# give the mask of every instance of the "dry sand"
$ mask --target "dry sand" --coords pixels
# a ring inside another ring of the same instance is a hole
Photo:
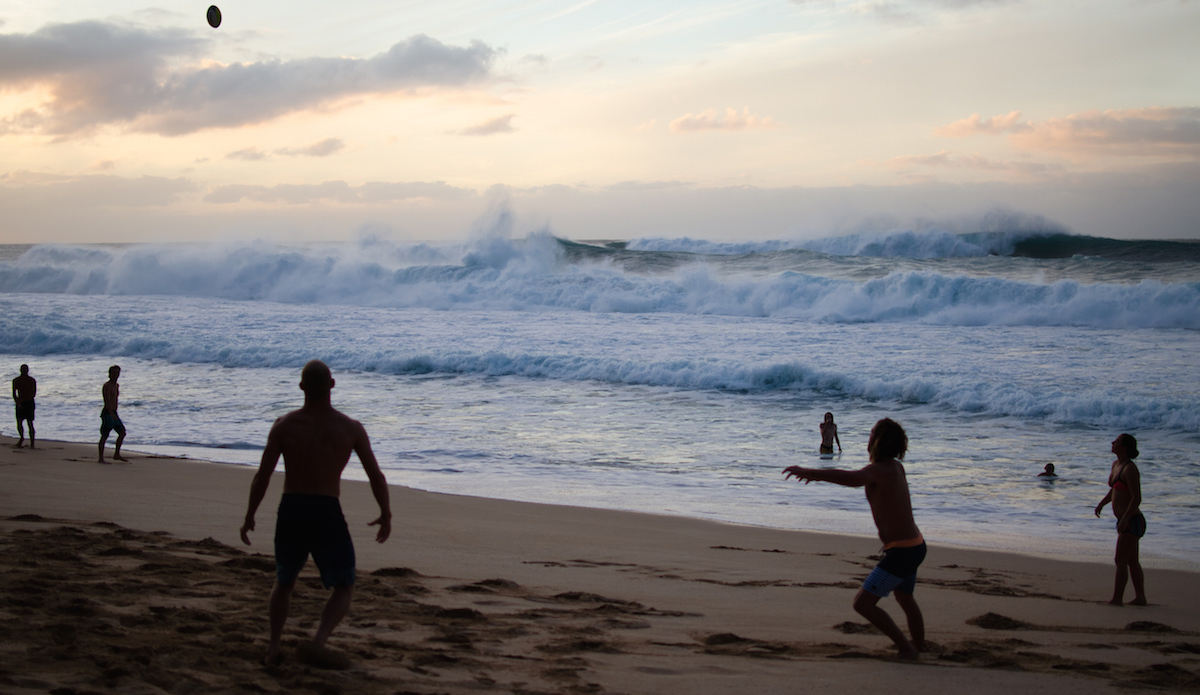
[[[675,693],[688,694],[851,693],[1125,693],[1131,688],[1200,692],[1200,609],[1195,572],[1147,570],[1148,607],[1108,607],[1112,567],[931,546],[915,595],[923,608],[932,649],[916,665],[894,662],[889,640],[871,630],[849,605],[879,546],[874,539],[757,528],[670,517],[434,494],[393,486],[394,532],[387,544],[377,545],[366,523],[378,513],[366,483],[344,482],[342,500],[358,549],[359,581],[350,615],[328,643],[353,659],[350,671],[323,671],[298,662],[293,648],[311,634],[326,595],[310,565],[301,576],[285,638],[286,662],[276,669],[258,665],[266,643],[266,598],[273,581],[271,538],[282,472],[276,474],[248,549],[238,540],[252,469],[126,453],[130,464],[98,465],[94,446],[43,441],[37,451],[13,448],[13,439],[0,439],[0,693],[104,693]],[[893,600],[880,605],[901,618]]]

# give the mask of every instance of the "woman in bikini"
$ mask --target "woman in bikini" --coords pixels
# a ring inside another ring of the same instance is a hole
[[[1131,578],[1135,594],[1132,605],[1147,605],[1144,590],[1144,575],[1138,559],[1139,540],[1146,532],[1146,521],[1140,510],[1141,494],[1140,473],[1133,460],[1139,455],[1136,439],[1130,434],[1121,434],[1112,442],[1112,451],[1117,457],[1112,466],[1109,478],[1110,490],[1095,508],[1095,513],[1098,518],[1104,506],[1110,502],[1117,521],[1118,538],[1115,556],[1116,570],[1114,594],[1109,604],[1119,606],[1123,605],[1123,597],[1127,581]]]

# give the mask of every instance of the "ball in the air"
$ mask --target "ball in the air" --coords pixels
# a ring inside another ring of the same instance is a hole
[[[207,20],[211,27],[216,28],[221,24],[221,13],[218,7],[212,4],[207,11]]]

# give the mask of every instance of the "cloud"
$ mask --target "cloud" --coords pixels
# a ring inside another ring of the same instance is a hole
[[[455,88],[487,80],[498,51],[477,40],[465,47],[450,46],[420,34],[394,44],[388,51],[369,58],[306,58],[196,67],[196,61],[210,45],[190,32],[174,29],[148,30],[94,21],[48,25],[31,34],[0,34],[0,88],[19,89],[42,83],[51,95],[38,109],[29,109],[0,120],[0,132],[30,131],[64,137],[86,133],[101,125],[122,124],[134,130],[174,137],[208,128],[233,127],[263,122],[293,112],[326,107],[344,98],[376,93],[398,93],[426,87]]]
[[[344,148],[345,144],[341,139],[335,138],[329,138],[304,147],[296,148],[283,148],[275,150],[275,153],[286,156],[300,156],[325,157],[333,154]]]
[[[779,125],[769,117],[761,117],[750,113],[749,108],[745,107],[740,114],[735,108],[726,108],[723,119],[719,120],[715,109],[708,109],[698,114],[689,113],[671,121],[669,125],[670,131],[679,133],[712,130],[733,131],[771,129],[775,128]]]
[[[1200,107],[1150,107],[1137,109],[1090,111],[1041,122],[1029,122],[1028,128],[1013,132],[1009,139],[1014,146],[1030,150],[1045,150],[1087,155],[1144,156],[1171,156],[1200,161]]]
[[[511,122],[516,114],[509,114],[485,122],[475,126],[473,126],[457,131],[457,134],[471,136],[484,136],[505,133],[515,132],[515,128],[512,127]]]
[[[1180,157],[1187,159],[1200,159],[1200,107],[1148,107],[1136,109],[1095,110],[1039,121],[1019,122],[1020,113],[1016,111],[984,120],[977,114],[934,130],[936,134],[947,137],[1008,134],[1009,143],[1020,149],[1038,151],[1054,151],[1083,156],[1123,156]]]
[[[248,148],[231,152],[225,155],[225,159],[235,159],[245,161],[261,161],[267,159],[268,154],[256,148]]]
[[[909,155],[892,158],[883,162],[884,166],[902,171],[910,170],[915,167],[937,167],[954,169],[1012,173],[1024,175],[1035,175],[1063,171],[1063,166],[1032,162],[993,161],[978,154],[959,155],[947,150],[943,150],[937,153],[925,155]]]
[[[218,204],[236,203],[244,199],[267,203],[305,204],[320,201],[328,201],[351,204],[375,204],[417,199],[462,200],[474,197],[476,193],[472,190],[455,187],[442,182],[414,182],[408,183],[370,182],[354,187],[341,180],[324,182],[320,184],[283,184],[274,186],[244,185],[237,184],[221,186],[211,190],[204,198],[206,202]]]
[[[852,14],[870,16],[889,24],[902,25],[921,24],[929,13],[940,11],[967,11],[982,7],[999,6],[1019,3],[1023,0],[792,0],[797,5],[818,5],[843,9]]]
[[[155,207],[166,206],[176,202],[182,194],[197,190],[197,185],[189,179],[148,176],[127,178],[111,175],[64,176],[23,171],[0,175],[0,200],[8,199],[14,195],[19,196],[21,204],[28,206],[44,205],[53,207],[65,204],[80,207]]]
[[[934,129],[935,134],[945,137],[958,138],[980,135],[992,135],[1007,132],[1018,132],[1029,127],[1027,125],[1019,123],[1020,111],[1013,111],[1007,114],[984,119],[977,113],[973,113],[970,117]]]

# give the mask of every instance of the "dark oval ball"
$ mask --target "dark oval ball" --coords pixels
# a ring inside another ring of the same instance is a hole
[[[208,8],[207,13],[207,22],[214,28],[218,27],[221,22],[221,12],[217,6],[213,5]]]

